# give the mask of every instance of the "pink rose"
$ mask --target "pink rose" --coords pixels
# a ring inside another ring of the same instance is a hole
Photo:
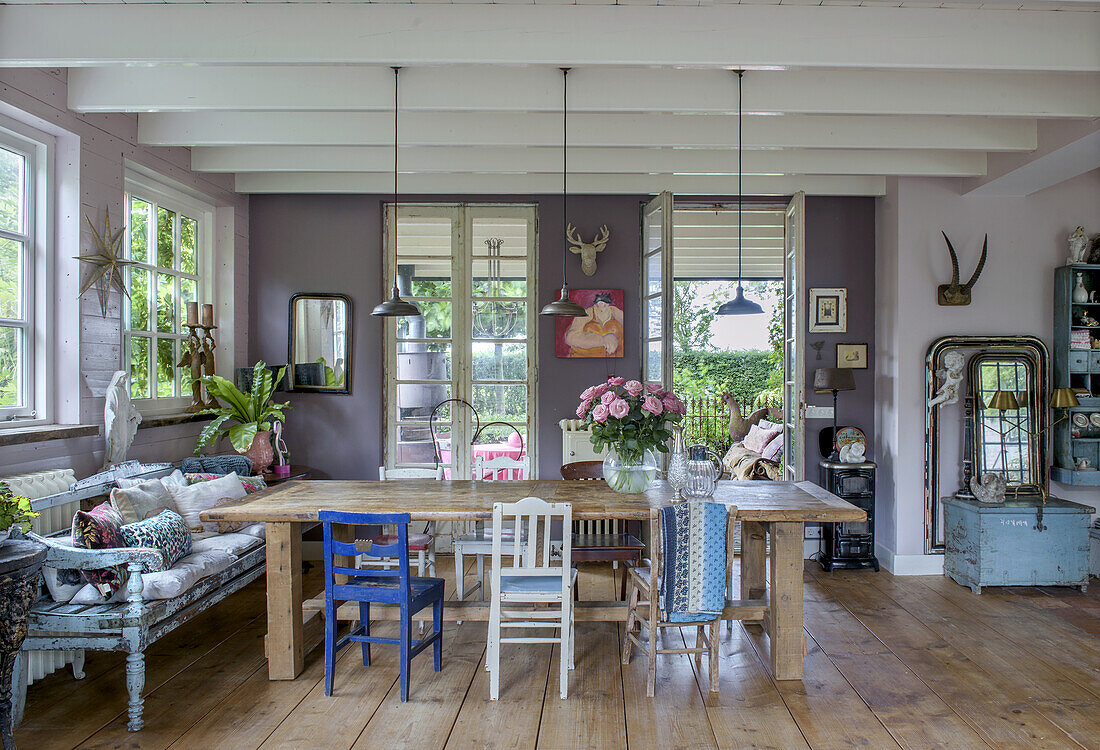
[[[596,388],[593,386],[584,390],[581,395],[581,400],[589,401],[593,399],[596,395]]]
[[[617,376],[610,376],[607,383],[611,386],[623,386],[626,382],[625,378]]]
[[[594,386],[594,393],[593,397],[599,397],[609,389],[609,386],[605,383]]]
[[[661,385],[657,384],[649,384],[645,386],[648,393],[655,394],[660,392],[663,390]]]
[[[576,413],[577,417],[583,418],[591,404],[591,399],[585,399],[578,407]]]
[[[673,413],[682,414],[687,413],[683,403],[674,395],[669,394],[662,399],[663,406],[666,410]]]
[[[647,395],[642,406],[642,409],[649,412],[654,415],[659,415],[665,410],[661,400],[657,399],[654,395]]]
[[[641,394],[644,388],[643,384],[636,380],[630,380],[625,383],[624,387],[627,392],[634,396],[637,396]]]
[[[611,416],[617,419],[621,419],[625,417],[629,414],[630,408],[629,404],[623,399],[619,398],[611,402],[608,408]]]
[[[607,420],[609,413],[608,407],[605,404],[601,403],[596,405],[592,412],[592,418],[596,421],[602,424]]]
[[[619,399],[619,396],[613,391],[608,391],[603,393],[600,400],[602,404],[606,405],[610,405],[614,401]]]

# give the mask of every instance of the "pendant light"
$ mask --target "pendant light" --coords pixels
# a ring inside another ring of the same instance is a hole
[[[744,74],[744,70],[737,70],[738,82],[738,274],[735,298],[722,304],[717,311],[717,315],[747,315],[764,313],[760,304],[745,298],[741,282],[742,270],[742,203],[743,199],[742,182],[743,177],[742,160],[743,151],[742,136],[742,79]]]
[[[394,281],[391,298],[377,305],[372,311],[372,315],[382,317],[411,317],[420,316],[421,312],[417,305],[411,302],[403,300],[400,296],[397,281],[397,263],[398,259],[397,236],[396,230],[393,239],[394,250],[393,259]],[[394,199],[393,214],[396,228],[398,220],[399,197],[398,188],[398,79],[400,67],[393,67],[394,78]]]
[[[540,315],[555,317],[585,317],[587,313],[584,307],[569,299],[567,279],[567,260],[568,252],[563,244],[562,253],[562,272],[563,282],[558,299],[544,306],[540,311]],[[563,187],[563,228],[562,237],[567,236],[567,213],[566,209],[567,191],[567,119],[568,115],[567,78],[570,68],[561,68],[563,75]]]

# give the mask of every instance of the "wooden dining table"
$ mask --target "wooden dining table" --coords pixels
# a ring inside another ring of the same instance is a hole
[[[574,520],[614,519],[648,521],[651,510],[678,502],[674,491],[663,481],[655,482],[644,494],[618,494],[604,483],[555,480],[500,481],[496,482],[415,480],[389,481],[294,480],[201,513],[202,521],[266,523],[267,597],[269,680],[292,680],[303,671],[305,651],[304,610],[316,617],[324,598],[302,602],[302,525],[316,523],[321,509],[370,513],[409,513],[413,521],[463,522],[491,520],[493,504],[534,496],[549,501],[571,503]],[[769,637],[770,667],[775,680],[801,680],[806,646],[803,628],[803,540],[805,522],[865,522],[866,512],[809,482],[719,481],[713,500],[736,508],[741,526],[740,599],[727,598],[723,618],[761,624]],[[575,610],[576,620],[626,621],[625,602],[579,602]],[[488,620],[488,603],[481,601],[447,602],[445,610],[447,620]],[[356,619],[350,609],[345,618]]]

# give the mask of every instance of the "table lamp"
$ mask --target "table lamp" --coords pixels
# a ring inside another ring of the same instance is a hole
[[[837,433],[837,392],[843,390],[855,390],[855,385],[853,371],[849,368],[820,368],[815,371],[814,380],[815,393],[823,394],[831,391],[833,398],[833,450],[829,457],[832,462],[840,459],[836,441]]]

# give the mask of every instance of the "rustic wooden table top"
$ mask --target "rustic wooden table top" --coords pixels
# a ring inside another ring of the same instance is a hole
[[[655,482],[644,494],[628,495],[616,493],[603,482],[552,480],[506,481],[440,481],[427,479],[390,481],[295,480],[255,493],[247,498],[202,512],[201,518],[206,521],[283,522],[317,522],[319,509],[377,513],[409,512],[413,520],[457,521],[491,518],[493,502],[513,502],[531,495],[550,501],[572,503],[573,519],[647,520],[651,509],[671,505],[676,493],[663,481]],[[713,500],[737,507],[740,519],[764,522],[856,522],[866,520],[866,512],[809,482],[721,481]]]

